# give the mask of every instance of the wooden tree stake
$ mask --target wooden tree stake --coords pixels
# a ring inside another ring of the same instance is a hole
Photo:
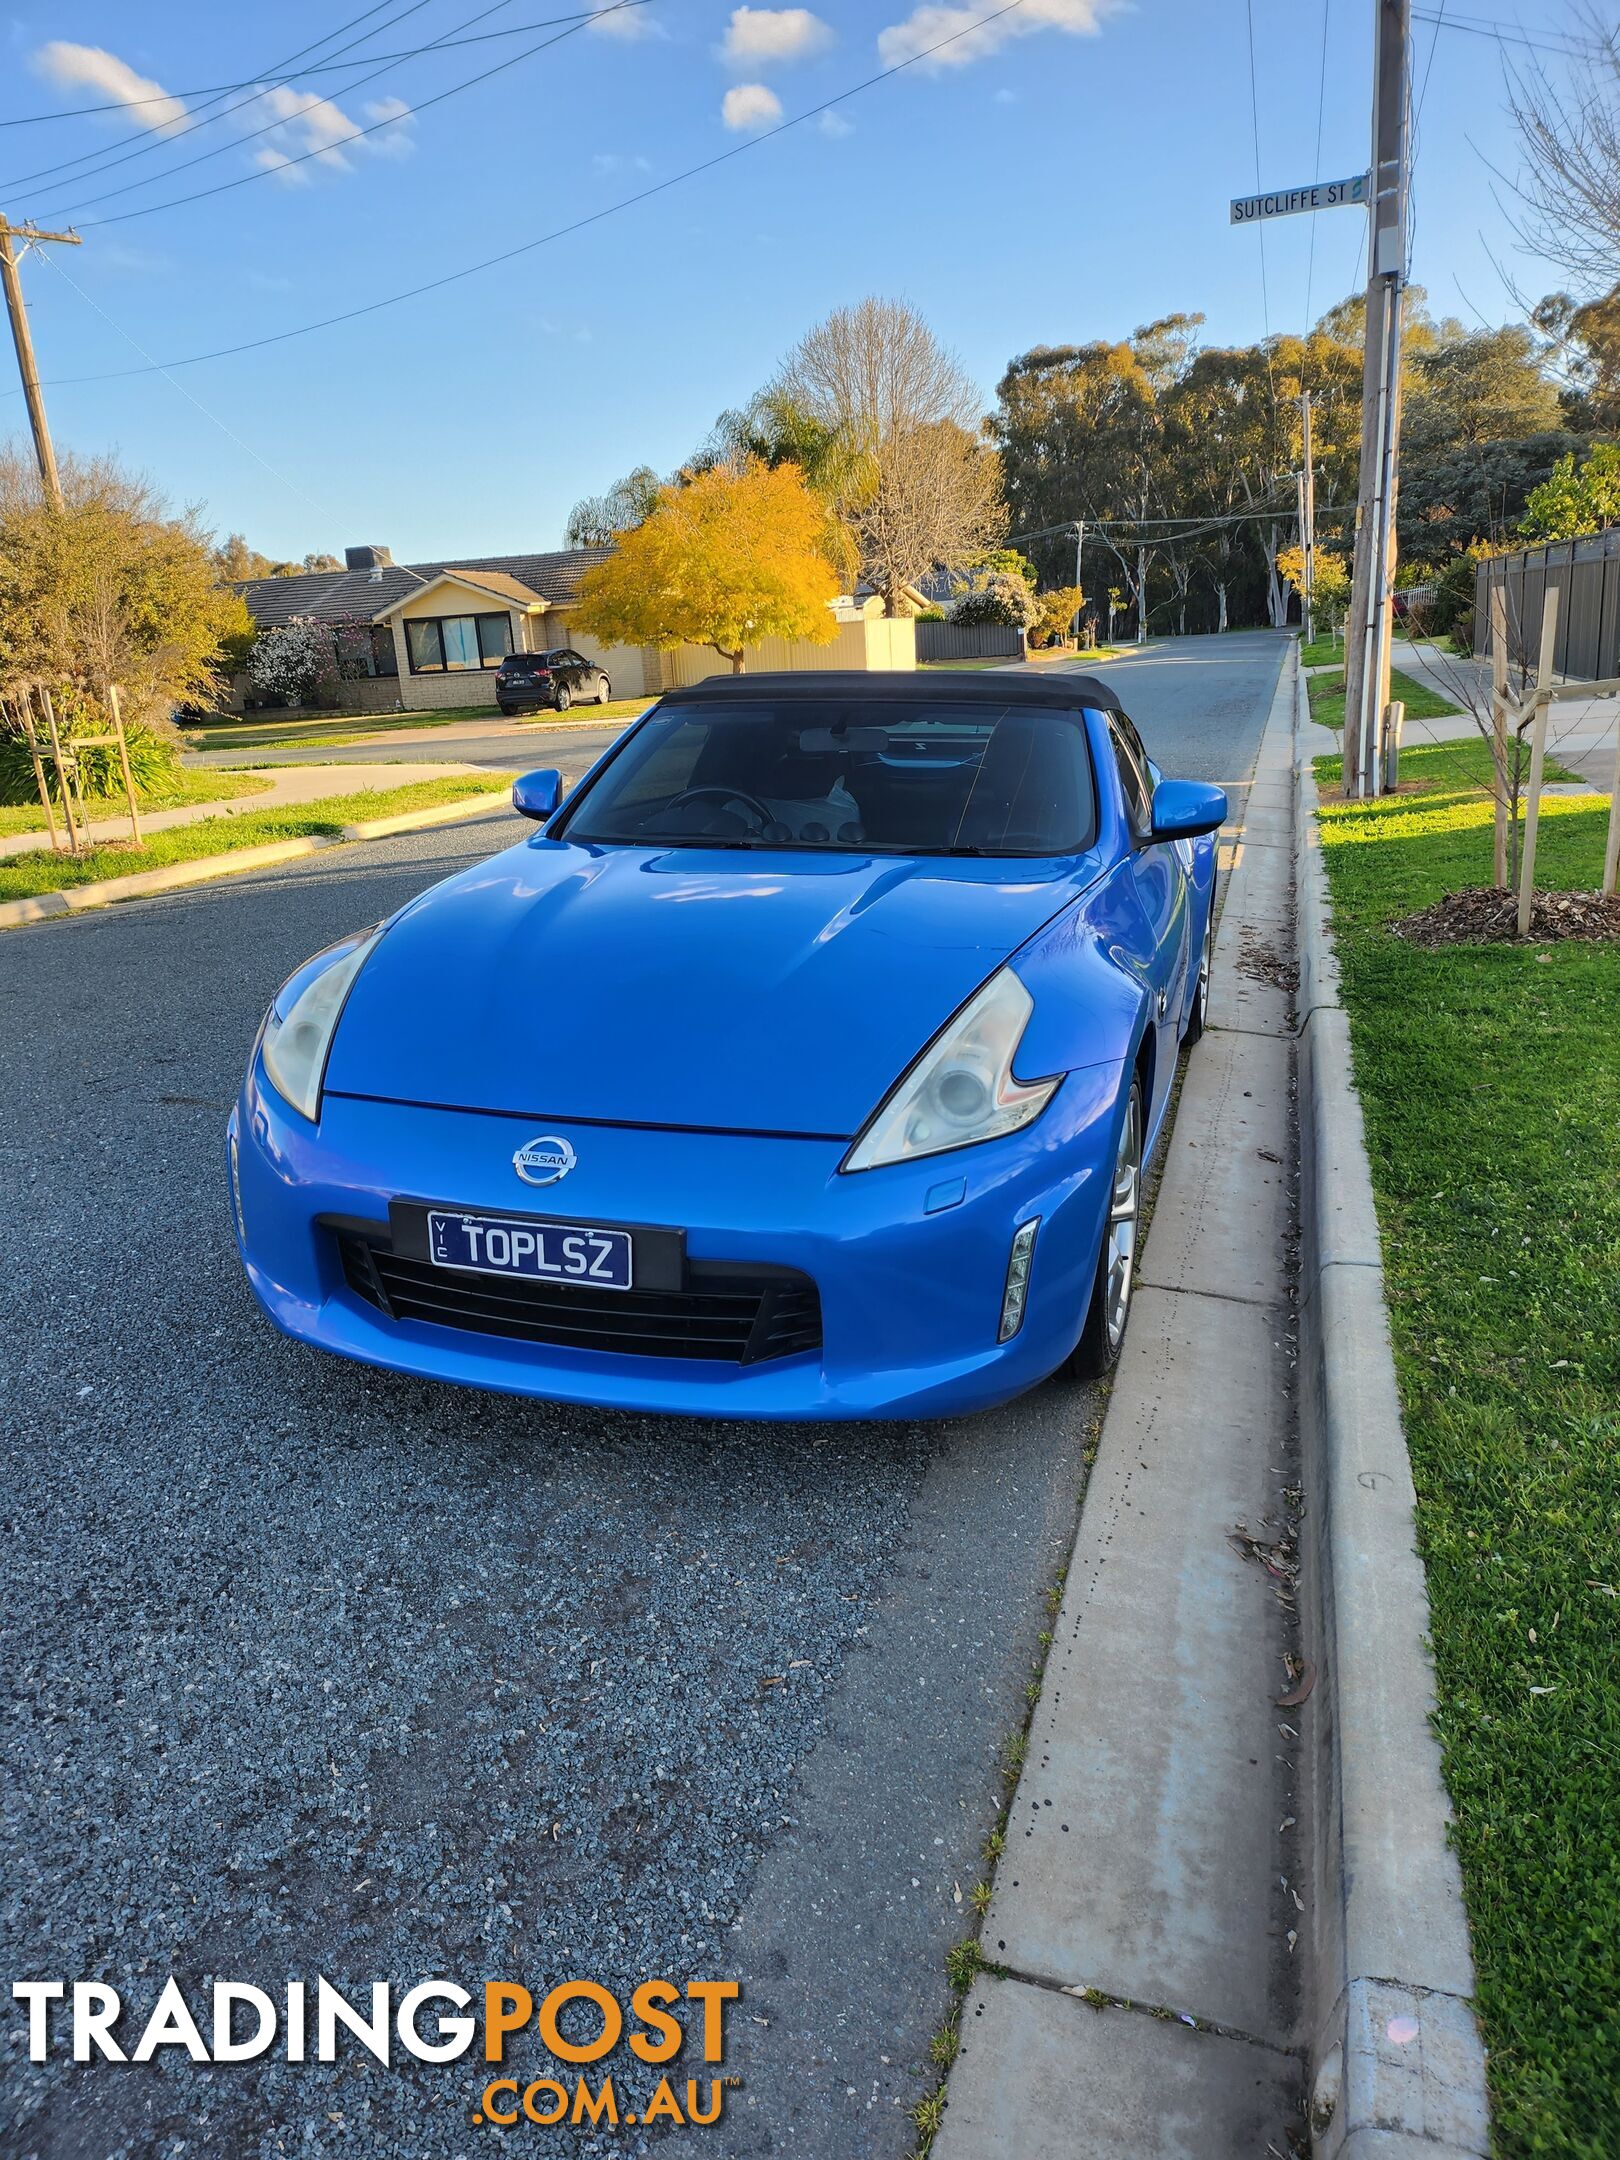
[[[1520,938],[1528,936],[1533,899],[1536,844],[1551,695],[1551,681],[1558,612],[1559,590],[1550,584],[1545,592],[1540,646],[1538,655],[1531,758],[1518,894],[1517,933]]]
[[[1492,727],[1492,750],[1497,782],[1494,827],[1493,883],[1498,890],[1507,887],[1508,825],[1511,796],[1508,782],[1506,710],[1508,665],[1506,598],[1505,581],[1492,584],[1489,605],[1489,643],[1493,683],[1491,703]]]

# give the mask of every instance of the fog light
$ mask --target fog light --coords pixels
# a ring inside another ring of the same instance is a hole
[[[1005,1342],[1019,1331],[1024,1314],[1033,1249],[1040,1219],[1035,1218],[1020,1226],[1012,1240],[1002,1306],[998,1340]]]

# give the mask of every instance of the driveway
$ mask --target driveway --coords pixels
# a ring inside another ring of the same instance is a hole
[[[998,1413],[944,1425],[749,1427],[534,1405],[371,1373],[281,1340],[250,1304],[228,1232],[221,1137],[244,1056],[270,992],[304,955],[514,836],[504,817],[386,842],[0,939],[7,1266],[0,1284],[6,1548],[1,1611],[14,1697],[6,1744],[3,1952],[11,1975],[107,1979],[144,2013],[171,1971],[195,1994],[214,1973],[279,1990],[320,1970],[356,1998],[372,1980],[595,1979],[623,1993],[648,1976],[740,1978],[726,2123],[693,2143],[716,2160],[789,2152],[820,2160],[901,2159],[945,1996],[943,1952],[960,1935],[994,1805],[996,1750],[1021,1717],[1047,1591],[1072,1539],[1097,1396],[1056,1382]],[[450,2160],[471,2150],[479,2064],[262,2063],[137,2069],[27,2064],[8,2028],[0,2150],[41,2160],[354,2154],[357,2160]],[[1155,647],[1109,670],[1164,769],[1239,783],[1248,775],[1285,646],[1263,633]],[[572,2130],[533,2144],[547,2153],[648,2150],[645,2132]]]

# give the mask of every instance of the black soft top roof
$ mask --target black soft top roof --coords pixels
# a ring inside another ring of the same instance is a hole
[[[659,702],[665,705],[732,700],[840,700],[892,704],[999,704],[1072,710],[1083,705],[1102,710],[1121,710],[1119,696],[1101,679],[1085,674],[1024,675],[994,671],[806,671],[718,675],[665,692]]]

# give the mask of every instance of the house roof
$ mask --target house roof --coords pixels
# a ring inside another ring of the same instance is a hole
[[[549,604],[541,593],[506,572],[457,566],[443,570],[436,579],[430,577],[419,591],[445,580],[452,580],[474,590],[483,592],[524,609],[545,607]],[[397,600],[386,603],[379,613],[387,614],[413,595],[407,594]]]
[[[444,560],[366,570],[309,573],[244,581],[236,585],[260,628],[279,626],[299,615],[330,622],[347,619],[369,621],[444,574],[487,581],[489,573],[523,587],[525,606],[538,598],[551,606],[565,606],[576,597],[583,573],[612,552],[602,547],[544,553]]]

